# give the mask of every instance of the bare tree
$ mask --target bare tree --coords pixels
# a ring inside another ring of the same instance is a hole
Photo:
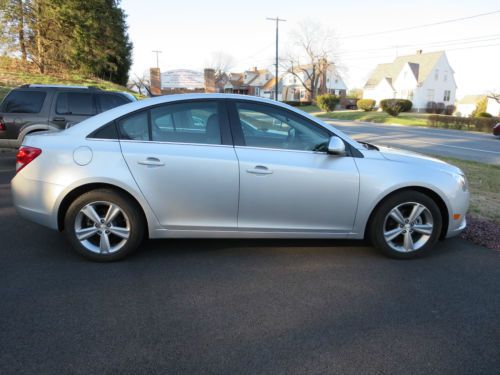
[[[214,69],[215,75],[215,83],[216,87],[225,84],[226,80],[228,79],[228,75],[234,64],[234,59],[232,56],[221,51],[213,52],[209,61],[205,64],[206,68]]]
[[[498,103],[500,103],[500,94],[496,94],[493,92],[491,92],[487,94],[487,97],[492,99],[496,101]]]
[[[144,73],[140,76],[136,74],[134,75],[135,77],[130,79],[128,84],[127,87],[132,90],[136,91],[136,90],[141,94],[145,94],[149,96],[153,96],[151,92],[151,85],[149,76],[145,73]]]
[[[325,75],[329,67],[333,64],[332,60],[335,47],[335,40],[333,31],[325,28],[321,24],[311,21],[303,21],[299,25],[290,35],[291,45],[282,62],[282,67],[296,78],[309,94],[311,99],[314,100],[321,86],[327,84],[320,79]]]

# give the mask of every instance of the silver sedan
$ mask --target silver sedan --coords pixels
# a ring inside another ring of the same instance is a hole
[[[379,250],[391,257],[409,258],[426,253],[438,240],[458,234],[466,225],[465,216],[469,201],[467,182],[461,170],[444,162],[417,154],[356,142],[335,128],[301,111],[281,103],[247,96],[215,94],[165,96],[132,103],[107,111],[61,132],[47,132],[26,137],[17,157],[17,173],[12,182],[14,202],[18,213],[27,219],[66,233],[68,240],[79,253],[92,260],[107,261],[120,259],[137,249],[144,238],[341,238],[360,239],[368,237]]]

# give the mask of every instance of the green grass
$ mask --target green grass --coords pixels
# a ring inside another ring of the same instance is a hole
[[[500,166],[485,164],[477,162],[467,161],[438,156],[433,156],[458,167],[462,169],[468,179],[471,196],[469,213],[477,217],[488,219],[500,225]]]
[[[428,126],[427,121],[427,114],[409,113],[401,113],[398,117],[391,116],[384,112],[375,111],[371,112],[357,111],[350,110],[348,111],[337,111],[326,113],[322,112],[316,116],[323,118],[344,120],[359,121],[381,123],[395,124],[415,126]]]
[[[132,94],[139,98],[143,98],[143,97],[123,86],[107,81],[96,78],[89,78],[77,73],[70,73],[53,75],[30,72],[25,72],[12,68],[0,66],[0,99],[1,101],[11,88],[26,84],[51,84],[74,85],[92,86],[109,91],[124,91]]]

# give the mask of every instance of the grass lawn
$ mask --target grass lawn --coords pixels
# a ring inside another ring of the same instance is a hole
[[[384,112],[375,111],[371,112],[357,111],[350,110],[348,111],[336,111],[328,113],[323,113],[316,115],[321,118],[347,120],[380,123],[389,123],[405,125],[420,126],[427,126],[427,114],[409,113],[401,113],[398,117],[391,116]]]
[[[433,156],[457,166],[463,170],[467,177],[471,194],[469,213],[474,216],[491,220],[500,226],[500,166],[486,164],[449,158],[438,156]]]

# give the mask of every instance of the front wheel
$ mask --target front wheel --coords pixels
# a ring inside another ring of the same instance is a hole
[[[442,219],[440,211],[436,203],[428,196],[416,191],[404,191],[391,196],[378,207],[370,224],[370,236],[374,246],[389,257],[401,259],[411,258],[422,255],[429,251],[437,241],[442,227]]]
[[[70,206],[65,217],[65,230],[67,237],[75,250],[88,259],[96,261],[114,261],[124,257],[136,249],[140,244],[144,236],[145,223],[139,208],[132,200],[125,195],[117,191],[109,189],[98,189],[86,193],[77,198]]]

